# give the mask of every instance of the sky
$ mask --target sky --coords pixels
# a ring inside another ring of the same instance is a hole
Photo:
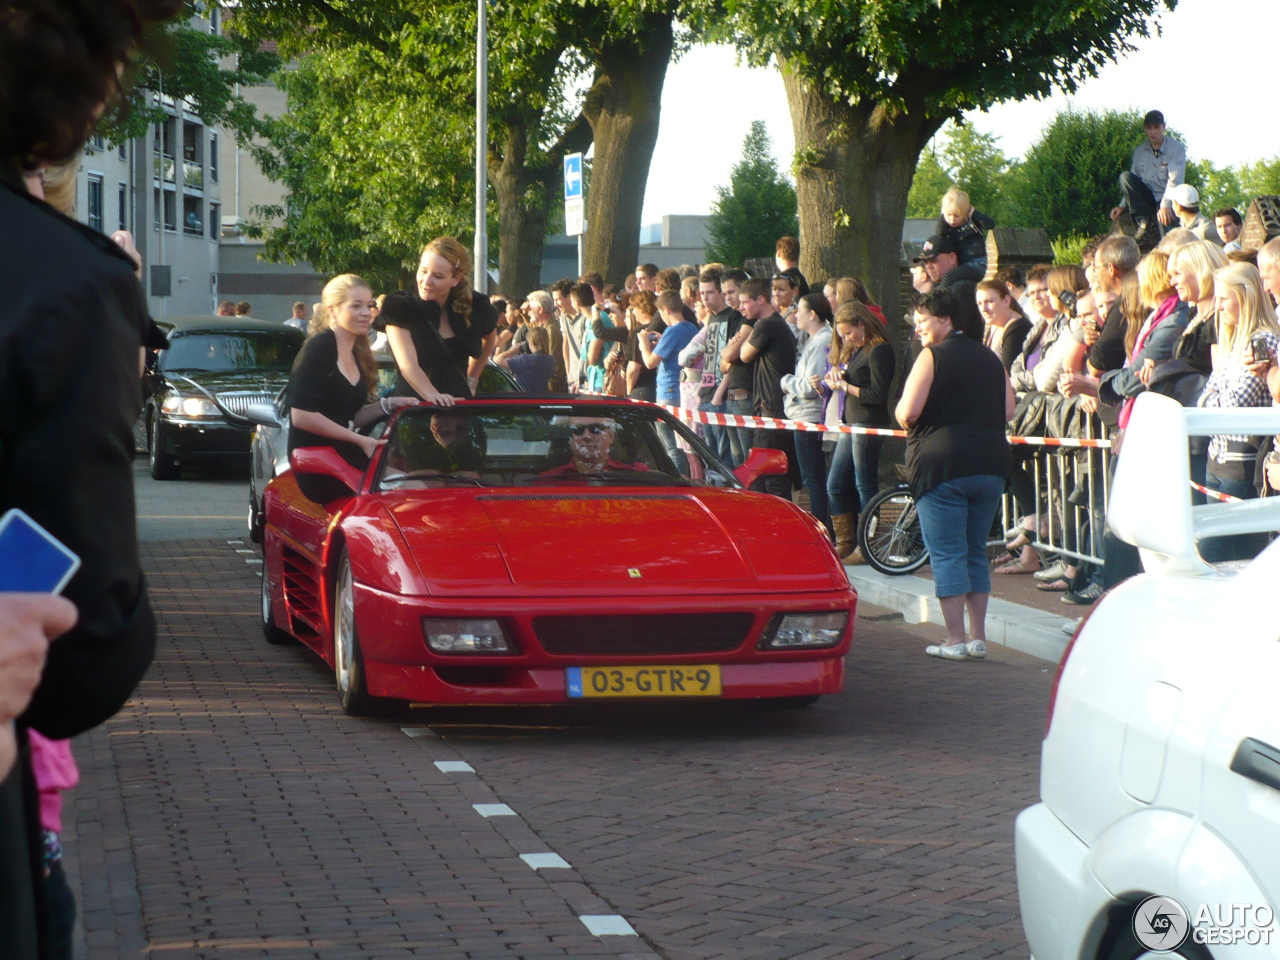
[[[1280,0],[1180,0],[1176,10],[1159,18],[1163,34],[1136,42],[1137,50],[1122,61],[1107,67],[1070,97],[1060,94],[1046,100],[1004,104],[967,118],[977,130],[994,134],[1008,157],[1021,156],[1056,114],[1071,104],[1080,109],[1159,109],[1186,138],[1191,157],[1210,160],[1219,167],[1280,155],[1280,124],[1275,124],[1273,103],[1275,38],[1280,36]],[[795,143],[782,82],[775,69],[753,69],[737,65],[735,51],[726,47],[697,47],[669,68],[664,89],[660,130],[647,187],[642,223],[656,223],[666,214],[708,214],[719,186],[728,184],[730,170],[740,157],[742,142],[753,120],[765,120],[781,169],[789,171]],[[706,103],[721,102],[725,108],[707,116]]]

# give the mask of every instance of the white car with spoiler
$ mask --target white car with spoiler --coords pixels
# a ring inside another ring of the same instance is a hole
[[[1153,393],[1137,399],[1115,478],[1107,519],[1116,535],[1140,548],[1145,572],[1110,591],[1078,629],[1057,670],[1043,747],[1040,803],[1020,813],[1016,827],[1017,876],[1024,928],[1035,960],[1128,960],[1148,954],[1199,958],[1280,957],[1275,908],[1280,899],[1280,547],[1273,543],[1252,562],[1214,568],[1200,559],[1196,541],[1211,536],[1280,531],[1280,498],[1191,506],[1188,436],[1280,434],[1280,408],[1192,410]]]

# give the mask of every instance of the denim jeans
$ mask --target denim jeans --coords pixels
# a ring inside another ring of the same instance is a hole
[[[736,465],[733,461],[729,432],[732,428],[708,423],[702,425],[704,432],[704,439],[707,445],[715,455],[731,469]],[[722,404],[718,405],[704,400],[698,407],[698,411],[722,414],[726,412],[726,407]]]
[[[855,471],[852,450],[852,435],[844,433],[838,434],[827,477],[826,488],[830,514],[836,516],[859,513],[861,508],[860,500],[855,481]]]
[[[917,500],[916,504],[925,545],[929,552],[937,598],[973,593],[989,593],[991,585],[989,564],[986,547],[992,524],[1006,485],[1005,478],[992,475],[975,475],[945,481]]]
[[[885,438],[881,436],[859,434],[851,435],[852,445],[852,458],[858,495],[862,505],[868,504],[879,491],[879,470],[881,449]]]
[[[794,436],[795,451],[802,482],[808,493],[811,513],[834,537],[827,497],[827,466],[822,444],[823,434],[818,432],[796,432]]]
[[[734,467],[741,466],[745,461],[752,445],[754,434],[754,429],[750,427],[726,427]],[[754,416],[754,403],[750,398],[739,400],[727,399],[724,405],[724,411],[729,414],[744,416]]]
[[[664,423],[660,422],[657,425],[658,434],[662,445],[678,471],[684,476],[689,476],[689,467],[687,455],[678,446],[674,431]],[[657,403],[668,406],[680,406],[678,394],[668,394],[658,394]]]
[[[1248,560],[1256,556],[1267,544],[1266,534],[1239,534],[1230,536],[1207,538],[1200,541],[1198,546],[1202,559],[1209,563],[1236,560]],[[1257,498],[1257,491],[1252,481],[1231,479],[1215,474],[1212,469],[1207,469],[1203,484],[1209,489],[1244,500]]]

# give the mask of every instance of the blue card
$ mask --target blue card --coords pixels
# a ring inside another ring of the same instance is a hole
[[[0,516],[0,592],[60,593],[80,566],[80,558],[22,511],[15,508]]]

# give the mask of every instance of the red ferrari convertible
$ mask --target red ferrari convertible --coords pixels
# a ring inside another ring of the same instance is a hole
[[[265,634],[273,643],[299,639],[333,667],[343,706],[350,713],[369,713],[382,697],[425,704],[543,704],[606,698],[774,698],[799,705],[843,688],[843,658],[850,644],[857,598],[819,523],[792,503],[744,489],[758,476],[787,470],[782,452],[756,449],[734,475],[688,429],[657,406],[622,400],[502,398],[400,410],[387,426],[385,444],[363,476],[326,447],[295,450],[288,470],[266,487],[262,611]],[[352,494],[321,506],[300,495],[294,473],[322,474],[341,481]]]

